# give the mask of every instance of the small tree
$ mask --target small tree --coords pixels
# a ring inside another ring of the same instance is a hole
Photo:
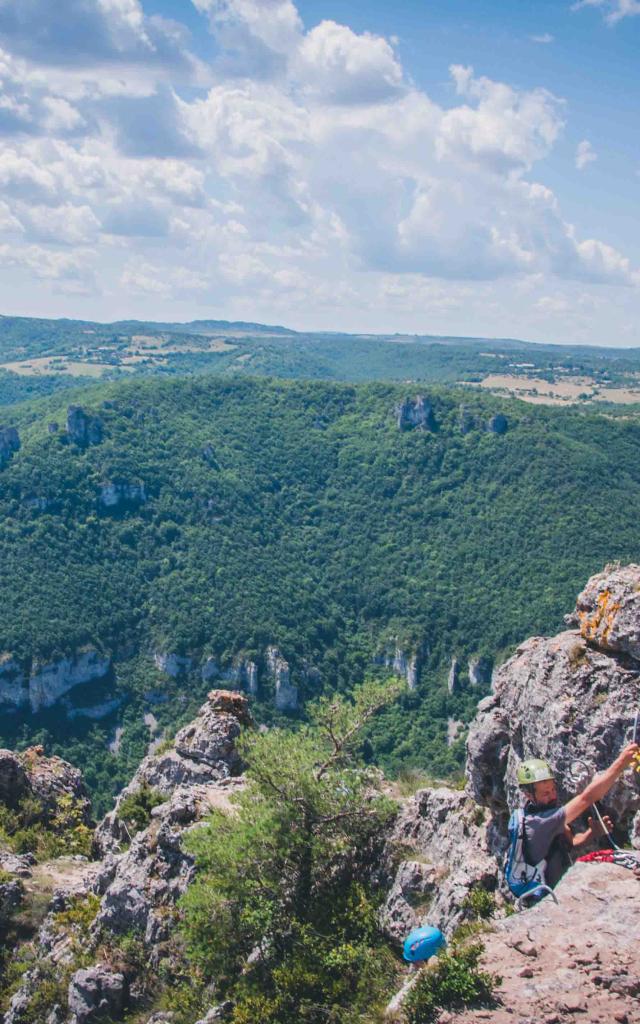
[[[375,1003],[376,979],[388,981],[393,968],[377,930],[375,904],[369,869],[396,806],[379,792],[380,774],[358,762],[357,751],[363,725],[398,694],[399,685],[367,683],[358,689],[351,703],[339,698],[320,700],[311,711],[312,724],[294,733],[278,729],[244,737],[241,752],[248,765],[246,790],[237,797],[233,814],[214,813],[207,827],[192,834],[189,843],[197,858],[201,876],[184,896],[184,934],[190,959],[205,983],[215,979],[217,994],[235,1001],[234,1024],[258,1020],[275,1024],[357,1020],[352,1015],[360,1000],[365,1007]]]

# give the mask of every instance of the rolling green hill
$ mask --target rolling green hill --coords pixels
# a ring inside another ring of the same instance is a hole
[[[557,630],[581,583],[607,561],[640,559],[640,424],[578,410],[539,408],[455,389],[431,389],[432,418],[428,428],[398,429],[396,407],[413,390],[393,384],[351,385],[205,376],[178,380],[151,379],[95,385],[72,396],[101,426],[90,444],[78,443],[65,433],[68,393],[14,406],[3,419],[20,429],[21,447],[0,471],[0,649],[31,671],[88,647],[113,659],[113,669],[99,681],[77,686],[50,708],[3,710],[0,742],[11,745],[39,740],[81,763],[102,803],[127,774],[150,736],[142,714],[151,712],[162,729],[186,719],[213,681],[202,678],[201,667],[211,657],[224,671],[238,659],[255,662],[259,673],[258,717],[277,720],[267,649],[277,647],[303,700],[323,689],[347,690],[400,649],[406,657],[418,656],[421,682],[372,727],[366,753],[393,771],[411,765],[444,774],[460,765],[461,742],[447,746],[447,720],[465,720],[486,689],[469,687],[467,661],[481,655],[499,661],[524,635]],[[155,667],[153,655],[190,658],[190,671],[168,674]],[[99,721],[76,714],[78,708],[119,700]],[[452,695],[446,685],[452,657],[459,659],[458,686]],[[117,756],[106,749],[116,726],[124,724]],[[486,429],[499,411],[506,415],[506,433]]]

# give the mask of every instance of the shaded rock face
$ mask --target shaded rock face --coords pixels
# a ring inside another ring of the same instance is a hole
[[[258,693],[258,667],[255,661],[243,658],[236,659],[230,667],[222,668],[216,658],[212,656],[206,659],[201,668],[201,674],[203,681],[208,682],[215,679],[230,683],[235,687],[245,689],[254,696]]]
[[[407,398],[395,409],[397,426],[401,430],[410,430],[415,428],[432,431],[436,429],[437,425],[431,404],[424,396],[419,395],[412,399]]]
[[[115,480],[102,483],[99,498],[99,502],[102,507],[109,509],[115,509],[125,507],[129,505],[139,505],[144,503],[147,497],[144,483],[140,481],[134,482],[123,480]]]
[[[15,808],[27,797],[34,797],[41,806],[41,822],[50,826],[57,814],[61,798],[71,796],[79,814],[79,819],[86,825],[91,825],[90,800],[79,770],[60,758],[44,756],[42,747],[36,746],[19,753],[7,750],[0,750],[0,802],[11,808]]]
[[[14,453],[20,449],[21,444],[18,432],[15,427],[10,427],[0,426],[0,470],[8,464]]]
[[[72,405],[67,408],[67,416],[66,431],[68,439],[80,447],[85,447],[101,443],[103,436],[103,425],[99,417],[87,414],[81,406]]]
[[[472,888],[481,887],[491,890],[496,889],[499,865],[492,851],[493,840],[487,822],[488,818],[465,793],[444,788],[421,790],[404,803],[387,845],[385,854],[387,865],[397,864],[398,852],[402,857],[381,914],[381,922],[388,937],[400,942],[413,927],[426,922],[450,933],[465,917],[464,899]]]
[[[125,993],[125,979],[122,973],[114,973],[101,964],[93,967],[76,971],[69,984],[68,995],[69,1009],[72,1014],[72,1024],[93,1024],[98,1022],[120,1018],[124,1007]]]
[[[500,435],[504,435],[507,431],[509,426],[507,418],[503,413],[497,413],[488,420],[486,427],[487,431],[493,433]]]
[[[94,648],[87,648],[74,655],[51,662],[46,663],[35,661],[29,666],[20,662],[12,655],[8,653],[0,656],[0,703],[17,707],[29,705],[34,712],[53,706],[63,695],[76,686],[104,678],[111,670],[111,658],[101,654]]]
[[[298,687],[291,683],[289,663],[285,660],[277,647],[271,646],[266,649],[266,662],[268,672],[275,681],[275,704],[277,709],[281,711],[295,711],[298,707]]]
[[[460,679],[459,681],[460,667],[457,657],[452,657],[447,683],[449,693],[452,694],[456,693],[460,687]]]
[[[484,656],[470,659],[468,665],[468,676],[471,686],[477,687],[490,685],[492,681],[493,667],[492,660]]]

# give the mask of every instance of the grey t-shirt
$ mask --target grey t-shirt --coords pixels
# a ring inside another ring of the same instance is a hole
[[[564,807],[547,810],[538,810],[528,814],[525,807],[525,848],[527,860],[533,865],[544,859],[547,859],[546,882],[551,887],[556,885],[568,865],[566,845],[564,841],[565,815]],[[560,842],[553,842],[557,837],[561,837]]]

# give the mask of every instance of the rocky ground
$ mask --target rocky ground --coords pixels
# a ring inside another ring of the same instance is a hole
[[[638,940],[640,936],[640,883],[624,868],[606,864],[575,864],[556,888],[558,904],[547,899],[533,909],[506,919],[482,936],[485,948],[481,966],[503,977],[503,983],[497,990],[499,1003],[494,1009],[477,1009],[455,1014],[440,1014],[440,1024],[450,1021],[460,1024],[485,1021],[495,1024],[555,1024],[572,1021],[594,1024],[636,1024],[640,1019],[640,962],[638,956]]]

